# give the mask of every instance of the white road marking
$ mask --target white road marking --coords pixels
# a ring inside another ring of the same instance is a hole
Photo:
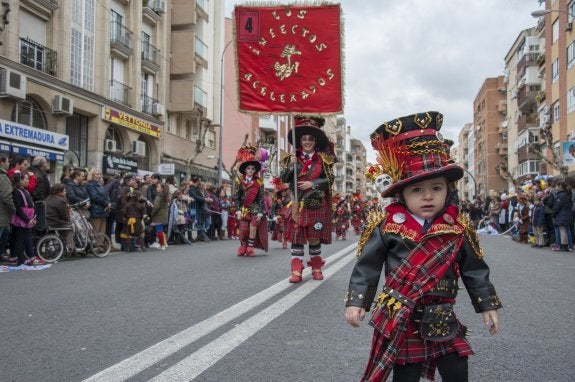
[[[125,381],[189,345],[222,326],[230,322],[280,293],[293,285],[288,283],[287,278],[245,300],[236,304],[225,310],[146,349],[84,380],[83,382],[94,382]],[[353,244],[324,259],[328,265],[354,250],[357,244]],[[295,293],[302,289],[307,290],[307,285],[318,287],[322,282],[304,282],[304,284],[291,293]],[[303,273],[304,277],[312,273],[310,269],[306,268]],[[324,273],[325,276],[334,274],[329,267]],[[354,258],[349,257],[348,261]]]
[[[321,285],[321,282],[307,282],[288,295],[282,298],[270,306],[203,347],[157,376],[149,381],[154,382],[167,382],[192,381],[203,372],[233,350],[276,318],[285,312]],[[350,256],[343,259],[323,271],[326,280],[354,259]]]

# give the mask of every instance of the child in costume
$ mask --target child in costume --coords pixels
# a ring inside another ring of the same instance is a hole
[[[448,161],[439,132],[442,122],[442,114],[435,112],[425,112],[396,119],[381,125],[371,136],[381,167],[394,181],[381,193],[383,197],[398,197],[397,201],[387,206],[383,213],[369,215],[367,227],[358,242],[358,259],[351,276],[346,299],[346,321],[357,328],[375,299],[375,304],[370,322],[374,329],[371,353],[361,381],[385,381],[393,369],[393,380],[402,382],[419,381],[421,377],[434,380],[436,367],[444,381],[468,381],[468,356],[473,353],[466,338],[466,327],[459,322],[453,309],[458,291],[458,278],[463,281],[476,312],[481,313],[490,333],[495,334],[499,329],[498,309],[502,307],[494,287],[489,279],[489,269],[484,260],[477,236],[466,217],[453,202],[455,190],[454,183],[463,176],[463,168]],[[382,271],[386,277],[383,289],[376,297],[378,285]]]
[[[341,240],[346,240],[346,235],[349,228],[350,220],[350,212],[348,207],[346,197],[341,196],[335,208],[334,215],[334,222],[335,228],[336,240],[341,237]]]
[[[267,252],[268,246],[268,237],[267,220],[265,215],[264,200],[264,192],[263,179],[259,178],[258,174],[261,169],[261,164],[255,157],[256,149],[250,146],[242,146],[238,152],[236,158],[240,162],[239,171],[241,175],[236,178],[236,191],[235,198],[236,204],[239,208],[236,212],[236,216],[239,221],[239,230],[240,246],[237,252],[237,256],[246,256],[251,257],[255,256],[254,248],[260,248]]]
[[[146,213],[146,208],[140,200],[141,196],[140,192],[130,190],[126,196],[126,202],[122,209],[122,230],[121,237],[126,251],[130,252],[135,250],[134,243],[144,252],[143,238],[144,226],[144,217]]]
[[[325,263],[321,256],[322,244],[331,244],[333,229],[333,215],[331,193],[331,187],[334,179],[333,166],[336,160],[333,144],[321,128],[325,122],[324,118],[299,116],[294,119],[294,128],[287,133],[295,152],[283,158],[281,178],[284,183],[289,183],[290,189],[294,197],[292,213],[294,224],[293,232],[290,238],[291,244],[291,275],[289,282],[299,284],[302,280],[302,276],[305,245],[307,244],[310,260],[307,264],[311,267],[313,280],[323,280],[322,268]],[[295,141],[291,140],[295,134]]]

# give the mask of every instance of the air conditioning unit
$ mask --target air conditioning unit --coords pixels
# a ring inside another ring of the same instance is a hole
[[[572,22],[568,22],[565,27],[566,32],[567,31],[571,31],[573,28],[573,24]]]
[[[149,3],[150,8],[157,13],[164,13],[165,11],[165,1],[163,0],[151,0]]]
[[[145,142],[141,141],[134,141],[132,145],[132,153],[135,155],[141,156],[145,156],[146,154],[146,146]]]
[[[117,143],[115,140],[107,139],[105,141],[105,151],[112,152],[118,151],[117,150]]]
[[[0,97],[11,97],[19,99],[26,99],[26,76],[17,72],[4,68],[0,68]]]
[[[60,95],[56,95],[53,100],[53,114],[61,114],[72,115],[73,113],[73,100],[70,98]]]
[[[155,116],[160,116],[164,115],[165,111],[165,107],[161,104],[156,102],[152,104],[152,114]]]

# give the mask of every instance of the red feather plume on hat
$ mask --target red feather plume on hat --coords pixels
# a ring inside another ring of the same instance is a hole
[[[242,146],[238,151],[236,155],[236,160],[240,163],[242,163],[248,161],[252,161],[256,160],[255,155],[257,149],[255,147],[248,145],[244,146]]]
[[[272,178],[271,182],[274,186],[275,191],[278,192],[288,189],[289,185],[283,182],[282,182],[280,177],[275,177],[273,178]]]

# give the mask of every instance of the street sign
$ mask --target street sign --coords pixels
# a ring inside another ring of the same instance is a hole
[[[175,173],[175,164],[171,163],[160,163],[158,166],[158,173],[161,175],[174,175]]]

